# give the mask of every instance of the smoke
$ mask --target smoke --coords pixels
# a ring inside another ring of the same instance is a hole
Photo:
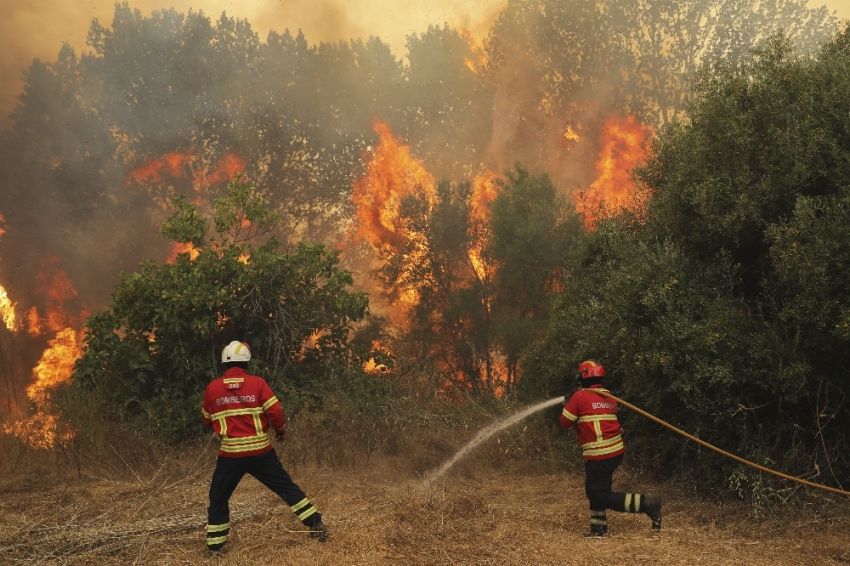
[[[408,34],[426,30],[429,25],[449,24],[468,29],[478,37],[484,36],[507,0],[446,0],[431,2],[408,0],[362,2],[357,0],[259,0],[234,4],[231,0],[205,0],[201,3],[191,0],[141,0],[130,2],[131,8],[137,8],[147,17],[154,10],[172,8],[181,13],[201,10],[214,20],[223,12],[236,19],[248,19],[263,41],[269,31],[302,30],[311,43],[343,41],[374,36],[389,44],[399,57],[403,55]],[[50,0],[33,0],[26,2],[9,2],[0,21],[0,130],[8,129],[12,123],[10,117],[23,86],[22,73],[35,60],[54,61],[63,43],[71,45],[79,54],[86,50],[86,36],[92,19],[97,18],[104,27],[111,25],[115,4],[113,0],[72,1]]]
[[[23,312],[47,312],[51,296],[38,285],[43,260],[50,257],[52,271],[65,273],[79,294],[68,300],[76,316],[105,309],[119,269],[134,271],[142,258],[167,259],[170,245],[156,234],[174,193],[206,206],[227,181],[219,171],[235,172],[221,163],[243,163],[249,178],[268,193],[286,221],[282,241],[306,238],[333,241],[352,212],[351,189],[364,167],[363,157],[376,142],[373,119],[388,123],[436,180],[467,181],[488,169],[498,175],[519,159],[533,171],[549,171],[563,193],[592,184],[602,124],[613,114],[631,114],[641,123],[657,122],[659,103],[668,94],[643,80],[652,69],[633,69],[635,52],[619,49],[643,29],[634,16],[615,23],[593,0],[449,0],[439,3],[336,0],[234,3],[212,0],[190,13],[191,0],[175,0],[165,12],[152,0],[141,0],[124,9],[109,2],[71,3],[37,0],[9,7],[0,23],[0,112],[7,118],[0,136],[0,212],[6,219],[0,251],[0,281]],[[800,21],[813,38],[832,33],[824,18]],[[664,46],[654,59],[666,61],[685,56]],[[622,8],[646,10],[643,0],[618,0]],[[20,93],[13,129],[7,117]],[[27,90],[21,93],[22,69],[27,68]],[[10,372],[28,374],[31,363]],[[671,99],[684,100],[686,93],[679,89]],[[683,74],[670,66],[658,72]]]

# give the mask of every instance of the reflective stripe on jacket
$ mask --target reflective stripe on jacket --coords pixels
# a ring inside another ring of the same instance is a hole
[[[579,442],[582,447],[584,460],[600,460],[610,458],[624,453],[624,445],[621,434],[621,429],[618,419],[618,407],[616,401],[594,393],[594,389],[608,391],[598,385],[594,385],[589,388],[580,390],[572,395],[569,401],[565,404],[560,419],[561,426],[568,428],[577,423],[576,429]]]
[[[272,449],[269,429],[280,430],[285,427],[285,420],[281,406],[266,382],[262,378],[250,375],[241,368],[232,367],[220,378],[212,382],[206,387],[202,411],[202,417],[206,425],[211,427],[221,438],[220,457],[246,457],[264,453]]]

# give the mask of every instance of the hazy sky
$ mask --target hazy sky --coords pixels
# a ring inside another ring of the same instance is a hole
[[[477,37],[484,36],[507,0],[441,0],[434,2],[418,0],[250,0],[238,2],[230,0],[140,0],[129,2],[147,17],[152,10],[173,7],[179,11],[201,10],[215,20],[223,10],[233,17],[247,18],[264,41],[269,30],[303,30],[309,42],[314,43],[375,35],[389,43],[400,58],[404,54],[405,36],[427,29],[428,25],[447,23],[468,29]],[[0,21],[0,129],[10,126],[9,116],[22,85],[21,72],[36,58],[54,62],[62,43],[69,42],[79,53],[85,49],[86,33],[92,18],[98,18],[103,25],[111,25],[115,0],[0,0],[6,14]],[[811,0],[810,5],[826,5],[842,19],[850,19],[850,0]]]

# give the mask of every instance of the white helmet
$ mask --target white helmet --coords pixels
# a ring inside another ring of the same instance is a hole
[[[225,347],[222,352],[222,363],[237,362],[248,362],[251,358],[251,354],[250,347],[245,343],[237,341],[233,341]]]

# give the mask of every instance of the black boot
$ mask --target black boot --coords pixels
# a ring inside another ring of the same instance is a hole
[[[310,531],[310,536],[320,542],[327,542],[329,534],[328,530],[321,520],[317,521],[319,522],[314,523],[309,526]]]
[[[607,515],[605,510],[597,511],[591,510],[590,532],[583,535],[586,538],[601,538],[607,536]]]
[[[591,525],[590,532],[588,533],[583,533],[582,537],[587,538],[595,539],[598,538],[603,538],[607,536],[607,527],[599,526],[595,525]]]
[[[660,497],[646,497],[644,503],[644,512],[652,519],[652,531],[660,531],[662,523],[662,515],[661,511],[662,503]]]

